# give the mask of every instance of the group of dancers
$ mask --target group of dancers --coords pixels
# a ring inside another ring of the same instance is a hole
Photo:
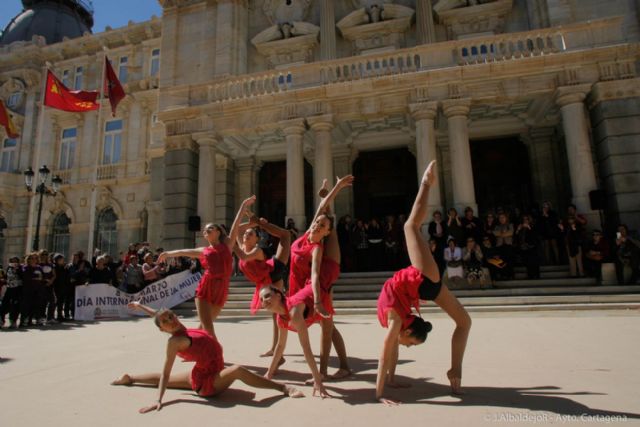
[[[217,224],[207,224],[202,233],[210,246],[200,248],[170,251],[160,254],[159,262],[172,257],[200,258],[205,271],[196,291],[195,301],[200,324],[198,329],[187,329],[172,311],[167,309],[155,310],[133,301],[129,308],[142,311],[153,317],[159,329],[169,334],[163,372],[138,375],[125,374],[111,384],[116,385],[146,384],[158,386],[158,398],[152,405],[139,409],[142,413],[160,409],[166,388],[190,389],[202,396],[213,396],[225,391],[236,379],[254,387],[278,390],[291,397],[303,397],[302,393],[293,387],[271,380],[285,361],[283,356],[289,331],[297,332],[304,356],[312,375],[313,396],[330,397],[322,382],[351,376],[344,339],[333,322],[333,286],[340,273],[340,250],[330,205],[341,190],[352,185],[354,176],[340,177],[330,191],[325,180],[319,193],[321,200],[308,230],[292,244],[290,232],[250,213],[256,199],[253,195],[242,202],[228,235]],[[400,403],[385,396],[385,387],[405,387],[394,379],[400,345],[410,346],[423,343],[432,328],[431,323],[422,319],[419,309],[420,301],[435,301],[456,323],[451,345],[451,367],[447,373],[453,393],[461,393],[462,363],[471,324],[469,315],[453,294],[441,283],[438,267],[419,229],[426,219],[429,189],[436,183],[436,165],[434,160],[425,170],[410,214],[404,226],[405,239],[411,265],[395,273],[384,285],[378,300],[378,318],[381,325],[388,329],[379,359],[375,396],[376,400],[387,405]],[[261,356],[273,357],[264,377],[237,365],[225,368],[222,348],[216,337],[213,324],[227,300],[232,267],[232,251],[237,255],[242,273],[257,286],[250,307],[253,314],[261,307],[273,313],[273,338],[271,348]],[[279,242],[275,255],[269,259],[258,245],[257,227],[278,238]],[[308,327],[315,323],[321,324],[320,367],[316,362],[309,340]],[[196,364],[190,373],[171,374],[176,355]],[[332,344],[338,356],[339,368],[332,376],[327,375],[329,355]],[[283,278],[289,262],[289,290],[285,291]],[[249,221],[240,223],[245,215]]]

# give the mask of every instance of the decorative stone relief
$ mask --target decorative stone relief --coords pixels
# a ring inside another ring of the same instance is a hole
[[[0,98],[9,109],[15,112],[21,111],[24,106],[26,98],[26,88],[24,83],[20,79],[10,78],[0,86]]]
[[[269,20],[271,24],[275,25],[287,23],[304,21],[308,13],[311,2],[311,0],[265,0],[263,6],[263,10],[266,16]]]
[[[337,25],[345,38],[353,43],[354,53],[360,54],[373,49],[390,48],[398,49],[404,47],[405,33],[409,29],[415,10],[405,6],[386,3],[375,3],[370,6],[360,8],[354,11],[341,20]]]
[[[438,21],[446,27],[447,33],[449,39],[456,39],[475,34],[497,34],[503,32],[506,18],[513,8],[513,0],[474,1],[458,0],[441,0],[433,8],[437,15]]]

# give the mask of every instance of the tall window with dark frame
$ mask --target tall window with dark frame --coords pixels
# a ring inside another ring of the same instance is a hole
[[[103,253],[108,253],[116,257],[118,252],[117,239],[117,225],[116,225],[118,218],[112,208],[106,208],[98,214],[96,226],[96,248],[100,249]]]
[[[52,249],[54,253],[60,253],[64,255],[66,259],[69,259],[70,231],[69,226],[71,222],[67,215],[64,213],[59,213],[54,219],[52,229]]]

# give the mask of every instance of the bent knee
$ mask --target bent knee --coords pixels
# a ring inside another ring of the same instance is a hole
[[[472,320],[470,316],[466,310],[464,312],[456,322],[457,326],[467,331],[471,329],[472,324]]]

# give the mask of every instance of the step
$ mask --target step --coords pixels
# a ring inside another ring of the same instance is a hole
[[[585,286],[594,285],[597,283],[595,278],[567,278],[563,279],[554,279],[516,280],[494,281],[493,286],[495,288],[533,287],[567,286]]]
[[[541,279],[545,279],[566,278],[571,278],[570,271],[569,270],[565,271],[556,271],[540,272]],[[527,279],[527,275],[526,271],[521,272],[515,271],[515,279]]]

